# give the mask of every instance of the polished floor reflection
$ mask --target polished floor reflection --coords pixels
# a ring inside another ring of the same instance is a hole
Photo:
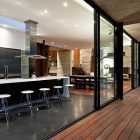
[[[114,92],[114,83],[112,82],[105,84],[101,86],[100,91],[100,105],[104,105],[105,104],[111,100],[115,97]]]
[[[45,108],[41,108],[37,111],[35,106],[33,112],[33,116],[31,117],[30,113],[24,113],[20,115],[22,116],[17,116],[17,113],[13,113],[13,112],[10,113],[10,117],[9,126],[6,125],[5,121],[1,120],[0,121],[0,135],[2,140],[38,140],[61,128],[88,113],[92,111],[93,109],[93,98],[92,96],[77,94],[72,94],[70,100],[65,101],[63,105],[58,101],[55,102],[53,106],[52,105],[50,109]]]
[[[131,80],[124,80],[123,83],[123,93],[125,93],[131,90]]]
[[[100,99],[101,105],[104,104],[110,100],[114,98],[114,84],[112,83],[106,83],[108,84],[104,83],[106,84],[102,84],[100,90]],[[94,96],[94,89],[88,89],[90,88],[82,89],[74,88],[73,90],[72,88],[72,93],[76,94],[80,94],[85,95]]]

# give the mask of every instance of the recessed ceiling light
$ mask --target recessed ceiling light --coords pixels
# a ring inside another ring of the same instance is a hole
[[[48,10],[44,9],[46,10],[41,11],[40,14],[43,15],[47,14],[48,12]]]
[[[60,19],[59,22],[60,23],[64,23],[64,20]]]
[[[45,8],[44,13],[48,13],[48,12]]]
[[[39,36],[42,34],[38,33],[36,34]]]
[[[17,5],[21,5],[22,3],[19,1],[16,2]]]
[[[75,25],[75,28],[79,28],[79,25]]]
[[[68,5],[67,1],[66,3],[65,1],[63,4],[64,7],[67,7]]]

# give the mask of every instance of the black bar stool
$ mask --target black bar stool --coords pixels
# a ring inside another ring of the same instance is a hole
[[[33,115],[32,112],[32,105],[31,98],[31,94],[35,92],[31,90],[26,90],[21,92],[22,94],[20,103],[18,111],[18,115],[20,115],[19,109],[20,110],[23,98],[24,94],[26,97],[26,101],[24,103],[23,107],[29,107],[31,114],[32,115]]]
[[[39,91],[40,91],[39,96],[38,103],[44,101],[42,102],[46,102],[48,107],[49,108],[50,108],[49,95],[48,91],[50,91],[50,88],[40,88]],[[40,98],[40,94],[43,93],[43,101],[42,99],[41,101],[42,98]]]
[[[8,114],[7,107],[8,105],[7,98],[11,96],[10,94],[2,94],[1,96],[0,94],[1,104],[1,110],[0,111],[4,111],[6,119],[7,124],[8,126],[9,115]]]
[[[74,88],[74,85],[72,84],[71,84],[64,85],[67,87],[67,91],[71,97],[71,91],[70,91],[73,86]],[[74,97],[74,103],[75,101],[75,95]]]
[[[58,99],[60,100],[63,105],[63,97],[62,96],[63,92],[62,94],[63,87],[61,86],[53,86],[54,91],[53,92],[53,100]]]

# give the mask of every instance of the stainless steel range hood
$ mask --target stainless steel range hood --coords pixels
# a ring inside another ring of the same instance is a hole
[[[36,72],[36,69],[37,61],[34,60],[39,59],[43,61],[43,59],[46,59],[46,57],[41,55],[38,55],[37,52],[37,26],[38,22],[34,21],[29,19],[30,20],[25,21],[26,27],[26,34],[25,45],[26,43],[25,47],[25,51],[21,52],[21,55],[20,56],[16,56],[16,58],[21,58],[21,77],[24,78],[29,78],[33,72]]]
[[[26,57],[33,59],[46,59],[46,57],[41,55],[21,55],[19,56],[15,56],[15,58],[28,58]]]
[[[41,55],[30,55],[29,58],[36,59],[45,59],[47,58]]]

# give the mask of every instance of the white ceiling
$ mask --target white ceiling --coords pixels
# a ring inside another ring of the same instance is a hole
[[[68,5],[69,6],[65,7],[63,5],[65,1],[63,0],[40,0],[42,1],[36,0],[0,0],[0,12],[2,16],[6,16],[17,20],[23,22],[29,19],[35,20],[35,21],[39,22],[38,27],[38,35],[39,35],[41,39],[45,37],[48,42],[53,42],[57,41],[59,42],[63,41],[64,45],[66,44],[68,46],[69,42],[72,42],[69,44],[74,44],[75,41],[77,45],[81,43],[79,42],[82,42],[83,48],[87,42],[88,42],[92,43],[93,37],[93,13],[88,10],[72,0],[67,0]],[[48,10],[45,14],[44,10]]]
[[[93,19],[93,13],[86,8],[75,2],[75,0],[40,0],[42,1],[36,0],[0,0],[0,12],[2,16],[4,16],[23,22],[29,19],[35,20],[39,23],[38,26],[38,41],[42,42],[43,39],[45,39],[46,43],[55,46],[71,48],[89,48],[93,47],[93,31],[94,33],[93,24],[94,24]],[[103,29],[103,35],[104,37],[102,43],[104,43],[104,46],[108,46],[110,44],[112,38],[109,36],[110,28],[108,29],[105,24],[101,24],[101,28]],[[63,6],[64,2],[67,2],[67,7]]]

